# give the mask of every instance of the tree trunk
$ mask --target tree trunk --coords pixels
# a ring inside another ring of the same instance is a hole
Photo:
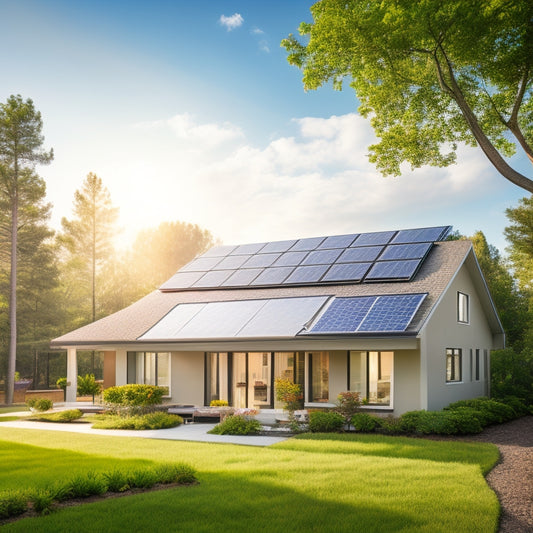
[[[16,181],[15,180],[11,209],[12,213],[11,228],[11,249],[10,288],[9,311],[10,333],[7,373],[5,387],[5,401],[7,405],[12,405],[14,396],[14,384],[16,365],[17,335],[17,296],[16,292],[17,284],[17,248],[18,226],[18,194]]]

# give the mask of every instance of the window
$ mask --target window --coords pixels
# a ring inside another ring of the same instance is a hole
[[[476,349],[475,354],[475,380],[478,381],[480,380],[480,349]]]
[[[329,402],[329,352],[314,352],[309,354],[309,380],[310,384],[309,397],[309,402]]]
[[[157,353],[153,352],[128,352],[127,357],[127,383],[134,383],[154,385],[165,387],[170,391],[170,352]]]
[[[356,352],[354,351],[349,353],[349,390],[360,393],[362,399],[366,399],[369,404],[391,406],[392,371],[393,365],[393,352]]]
[[[462,378],[462,353],[461,349],[453,348],[446,348],[446,382],[460,382]]]
[[[459,323],[463,323],[465,324],[469,323],[469,296],[463,293],[459,292],[457,294],[457,319]]]

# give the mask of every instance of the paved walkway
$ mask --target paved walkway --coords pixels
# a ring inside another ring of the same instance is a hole
[[[21,419],[14,421],[1,422],[2,416],[28,416],[28,411],[20,413],[8,413],[0,416],[0,427],[7,427],[40,431],[48,430],[110,436],[115,436],[158,439],[237,444],[241,445],[266,446],[286,440],[285,436],[241,436],[208,434],[208,431],[213,428],[216,424],[200,423],[183,424],[175,428],[156,430],[113,430],[93,429],[90,423],[57,423],[33,421]]]

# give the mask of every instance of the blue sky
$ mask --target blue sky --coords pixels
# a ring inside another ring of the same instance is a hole
[[[353,232],[449,224],[466,235],[482,229],[491,243],[502,249],[506,246],[502,233],[507,221],[504,211],[527,194],[504,180],[490,167],[479,150],[462,149],[458,164],[447,169],[427,168],[406,172],[399,178],[382,178],[366,160],[367,146],[374,141],[369,123],[357,115],[357,102],[351,89],[337,92],[328,87],[305,94],[299,71],[287,63],[280,41],[310,17],[311,1],[296,0],[242,1],[104,1],[0,0],[0,19],[4,21],[0,41],[4,53],[0,72],[1,102],[13,93],[32,99],[43,115],[46,146],[55,148],[55,162],[38,170],[47,182],[48,199],[53,205],[52,224],[58,229],[62,217],[71,217],[73,195],[90,171],[102,178],[116,206],[120,208],[123,243],[129,243],[141,227],[154,227],[164,220],[183,220],[201,225],[227,244]]]

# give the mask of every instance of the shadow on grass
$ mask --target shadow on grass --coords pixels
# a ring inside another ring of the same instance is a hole
[[[487,474],[499,460],[499,450],[494,444],[458,441],[439,441],[420,438],[399,437],[368,434],[329,434],[301,434],[287,441],[273,445],[273,447],[288,450],[317,453],[331,453],[348,454],[434,461],[439,462],[451,462],[480,465],[483,475]]]

